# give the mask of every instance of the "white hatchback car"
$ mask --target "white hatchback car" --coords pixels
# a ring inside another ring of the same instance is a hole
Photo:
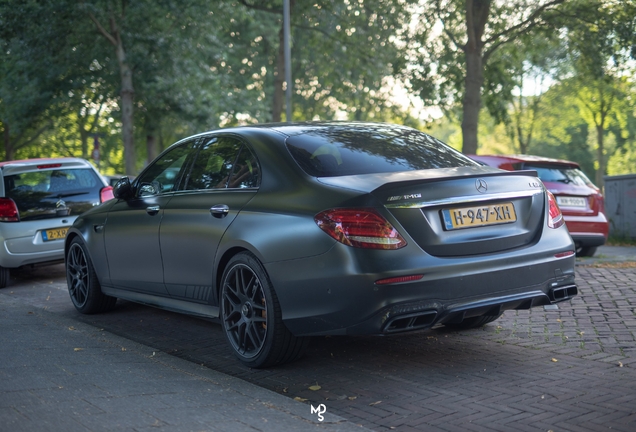
[[[87,160],[76,158],[50,158],[21,160],[0,162],[0,288],[5,287],[9,280],[10,269],[33,264],[62,262],[64,258],[64,240],[66,232],[79,214],[113,197],[112,188],[93,166]]]

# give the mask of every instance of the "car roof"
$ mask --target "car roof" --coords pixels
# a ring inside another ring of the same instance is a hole
[[[276,123],[261,123],[223,128],[215,129],[204,132],[185,138],[186,139],[213,133],[239,133],[251,130],[269,131],[291,136],[310,132],[323,129],[344,129],[367,130],[367,131],[380,129],[403,130],[415,130],[411,127],[395,124],[358,121],[307,121],[305,122],[296,122],[286,123],[282,122]]]
[[[580,168],[579,164],[575,162],[561,159],[550,158],[541,156],[520,154],[514,154],[512,155],[470,155],[468,156],[476,160],[485,162],[489,161],[494,163],[496,161],[511,163],[528,162],[533,163],[537,163],[565,165],[576,168]]]
[[[85,166],[89,166],[91,164],[89,162],[83,159],[79,158],[65,157],[60,158],[36,158],[19,160],[5,161],[0,162],[0,168],[9,165],[17,165],[24,166],[37,165],[49,163],[60,163],[64,164],[73,163],[79,163]]]
[[[37,169],[48,170],[46,169],[63,168],[67,169],[72,168],[95,168],[87,160],[79,158],[66,157],[64,158],[39,158],[20,160],[16,160],[0,162],[0,174],[5,176],[24,173],[24,172],[33,171]]]

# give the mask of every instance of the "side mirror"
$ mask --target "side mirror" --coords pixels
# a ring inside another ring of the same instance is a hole
[[[113,194],[116,199],[121,199],[126,200],[130,198],[134,195],[132,186],[129,177],[122,177],[115,185],[113,188]]]

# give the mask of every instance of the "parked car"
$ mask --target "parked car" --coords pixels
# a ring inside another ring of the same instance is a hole
[[[523,309],[568,300],[578,293],[574,278],[574,246],[553,196],[532,172],[507,172],[480,165],[425,133],[406,127],[386,124],[331,122],[250,126],[211,131],[181,140],[167,149],[132,182],[123,178],[114,188],[115,199],[78,217],[66,236],[66,271],[71,300],[79,312],[89,314],[112,310],[118,298],[219,320],[234,355],[248,367],[266,367],[299,358],[312,335],[388,334],[429,328],[439,324],[457,328],[471,328],[494,321],[507,309]]]
[[[0,277],[0,288],[4,288],[8,282],[11,269],[26,265],[59,262],[64,260],[64,240],[66,232],[79,214],[113,197],[112,190],[90,163],[83,159],[71,158],[51,158],[8,161],[0,162]]]
[[[534,170],[550,192],[555,196],[558,204],[562,211],[566,225],[575,243],[577,256],[590,257],[594,255],[598,246],[605,244],[609,231],[609,223],[605,213],[604,198],[599,188],[593,184],[580,168],[576,162],[529,155],[511,155],[507,156],[497,155],[471,156],[473,159],[491,166],[506,170]]]

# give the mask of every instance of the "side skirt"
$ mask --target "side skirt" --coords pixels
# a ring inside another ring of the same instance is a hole
[[[176,312],[207,318],[218,318],[220,310],[218,306],[213,306],[206,304],[197,303],[164,297],[157,296],[109,287],[102,286],[102,292],[107,295],[142,304]]]

